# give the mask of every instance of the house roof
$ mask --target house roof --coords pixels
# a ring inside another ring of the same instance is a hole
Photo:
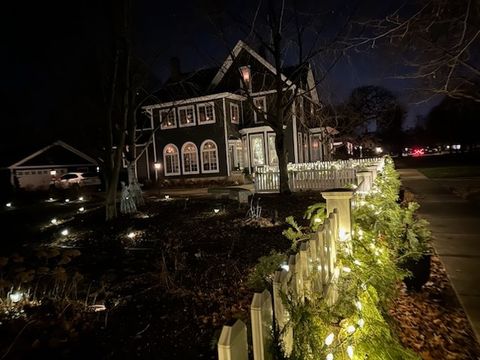
[[[47,166],[72,165],[98,165],[97,161],[80,151],[67,144],[62,141],[57,141],[37,151],[17,162],[9,166],[10,169],[30,167]]]
[[[213,68],[207,68],[180,74],[178,79],[169,78],[165,83],[161,90],[160,90],[154,95],[162,102],[169,101],[173,101],[195,97],[210,94],[209,88],[213,78],[218,71],[218,66]]]

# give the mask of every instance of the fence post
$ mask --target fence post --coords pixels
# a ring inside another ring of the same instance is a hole
[[[287,357],[291,353],[293,346],[293,331],[291,327],[286,327],[289,320],[289,315],[282,300],[282,294],[287,294],[288,290],[288,282],[292,280],[289,277],[291,270],[287,271],[276,271],[274,276],[273,287],[273,299],[275,319],[275,324],[279,333],[282,333],[281,340],[283,349]]]
[[[268,360],[272,359],[271,353],[269,351],[271,346],[272,340],[273,312],[272,314],[272,298],[270,294],[266,289],[261,293],[255,293],[251,305],[251,316],[252,336],[254,360]]]
[[[358,171],[356,174],[357,178],[357,182],[358,186],[357,191],[360,194],[364,195],[368,193],[371,190],[373,182],[372,179],[372,174],[370,171],[362,170],[363,171]]]
[[[338,222],[339,234],[340,240],[344,241],[350,239],[352,230],[351,215],[351,200],[353,196],[353,191],[346,189],[335,189],[333,190],[325,191],[321,193],[326,200],[327,214],[331,213],[336,208],[338,212]]]
[[[377,165],[369,165],[371,166],[367,166],[366,169],[372,173],[372,181],[374,182],[377,176]]]
[[[248,360],[248,354],[247,331],[246,325],[240,320],[238,320],[231,326],[223,326],[221,334],[217,345],[218,355],[218,360]]]

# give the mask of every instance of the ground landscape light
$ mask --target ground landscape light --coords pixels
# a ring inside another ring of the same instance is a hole
[[[9,296],[10,300],[14,303],[20,302],[23,296],[23,293],[19,291],[17,291],[15,292],[10,294]]]

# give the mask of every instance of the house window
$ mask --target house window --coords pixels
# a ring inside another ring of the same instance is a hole
[[[266,119],[266,110],[267,112],[266,105],[266,98],[264,97],[260,97],[258,98],[253,99],[254,107],[255,105],[254,114],[254,121],[255,123],[262,122],[265,116]],[[262,117],[261,113],[262,114],[264,115]]]
[[[251,71],[250,66],[243,66],[239,68],[239,69],[241,77],[240,82],[240,87],[243,89],[247,91],[252,91],[252,84]]]
[[[176,112],[174,108],[170,109],[164,110],[160,110],[160,115],[161,129],[166,129],[175,128],[177,127],[176,122]]]
[[[268,143],[269,161],[269,165],[278,165],[278,160],[275,143],[275,134],[268,134]]]
[[[179,156],[178,148],[173,144],[168,144],[164,149],[163,153],[165,173],[165,176],[180,175]]]
[[[199,174],[198,159],[198,154],[196,145],[191,142],[186,142],[182,147],[183,173],[184,174]]]
[[[304,158],[305,162],[307,162],[309,161],[308,154],[308,138],[307,134],[304,134],[304,140],[303,144],[304,148]]]
[[[240,120],[239,113],[239,106],[236,104],[232,104],[234,103],[230,104],[230,108],[231,122],[235,124],[239,124]]]
[[[190,106],[180,107],[178,111],[179,111],[179,127],[182,127],[195,126],[195,117],[194,106],[192,105]]]
[[[215,123],[215,117],[214,104],[212,103],[207,103],[203,104],[199,104],[198,107],[198,123],[200,124],[204,124]]]
[[[252,135],[250,138],[250,147],[252,162],[252,166],[256,166],[265,165],[265,154],[264,139],[263,134],[258,134],[256,135]]]
[[[214,173],[219,171],[218,166],[218,155],[217,146],[213,140],[207,140],[202,143],[201,148],[201,153],[202,173]]]

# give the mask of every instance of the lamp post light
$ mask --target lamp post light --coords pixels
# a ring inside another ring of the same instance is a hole
[[[156,162],[154,163],[155,175],[155,180],[158,181],[158,173],[161,168],[161,164],[160,162]]]

